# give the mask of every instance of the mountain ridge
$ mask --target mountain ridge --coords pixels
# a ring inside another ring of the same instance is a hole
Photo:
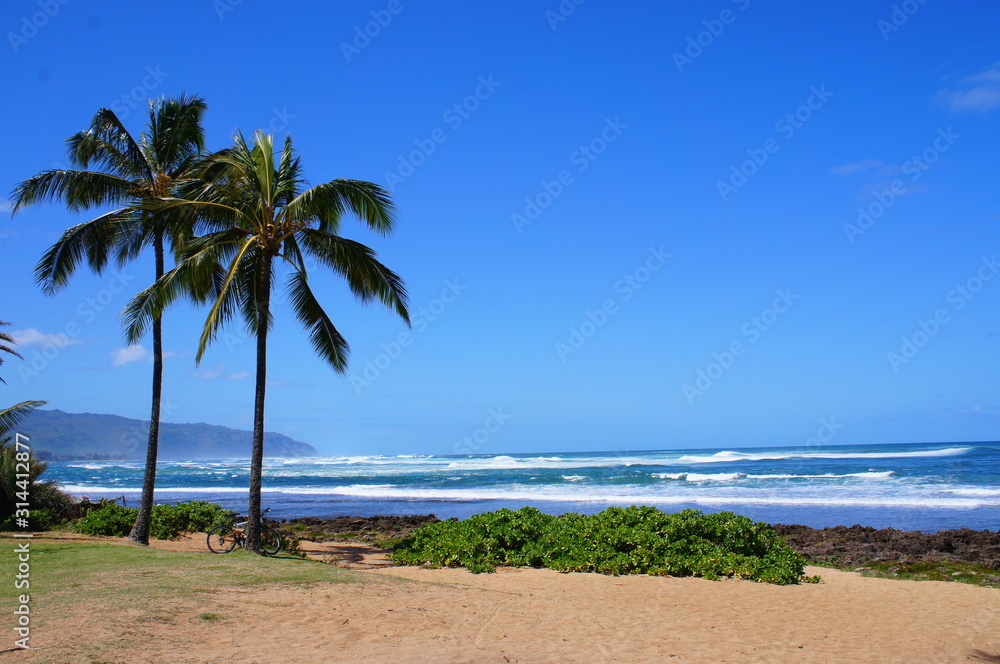
[[[71,413],[54,409],[35,411],[23,419],[17,431],[31,438],[32,449],[39,458],[57,460],[145,459],[149,422],[110,414],[88,413]],[[219,458],[250,458],[253,432],[205,423],[166,423],[160,422],[158,460],[189,460]],[[265,457],[299,457],[320,455],[312,446],[278,433],[266,432],[264,439]]]

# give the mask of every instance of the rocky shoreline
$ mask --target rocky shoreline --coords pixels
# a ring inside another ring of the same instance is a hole
[[[300,538],[318,542],[351,540],[369,543],[402,537],[419,527],[441,521],[434,514],[426,515],[384,516],[360,517],[343,516],[327,518],[311,517],[295,518],[282,521],[282,527],[296,534]]]
[[[814,562],[831,562],[842,566],[863,565],[875,562],[891,562],[948,561],[976,563],[1000,570],[1000,531],[977,531],[969,529],[945,530],[930,534],[889,528],[879,529],[857,525],[817,529],[801,525],[774,524],[775,531],[787,540],[792,548]],[[412,515],[408,516],[341,517],[327,518],[309,517],[286,520],[282,525],[302,538],[314,541],[351,540],[373,543],[403,536],[419,527],[440,521],[435,515]]]
[[[791,547],[812,561],[833,563],[844,566],[868,564],[874,562],[902,562],[943,561],[976,563],[1000,570],[1000,531],[962,529],[944,530],[935,533],[923,533],[915,531],[900,531],[892,528],[878,529],[856,525],[848,527],[842,526],[819,529],[798,525],[774,524],[775,531],[785,538]]]

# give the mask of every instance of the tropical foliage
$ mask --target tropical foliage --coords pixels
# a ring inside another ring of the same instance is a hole
[[[4,332],[0,332],[0,366],[3,365],[5,358],[3,354],[4,353],[23,359],[21,355],[14,350],[13,347],[16,343],[12,336]],[[0,327],[9,326],[11,323],[4,321],[0,321]],[[0,382],[5,383],[7,382],[0,376]]]
[[[797,583],[803,580],[804,558],[792,550],[769,526],[732,513],[703,514],[695,509],[669,514],[645,505],[625,508],[611,507],[596,515],[565,514],[553,517],[531,507],[480,514],[463,521],[451,520],[428,525],[403,538],[394,548],[392,560],[403,565],[463,566],[476,573],[494,571],[497,566],[545,567],[564,572],[597,572],[607,574],[640,574],[701,577],[709,579],[732,577],[781,584]]]
[[[178,182],[189,177],[205,146],[201,122],[206,106],[198,96],[151,100],[146,131],[136,140],[113,111],[102,107],[93,118],[89,128],[68,138],[68,158],[78,169],[49,169],[19,184],[12,195],[14,213],[27,206],[45,202],[60,202],[73,211],[112,207],[111,211],[68,229],[36,265],[35,278],[45,292],[51,294],[64,287],[79,264],[85,260],[93,271],[102,273],[113,256],[119,267],[136,258],[148,247],[153,247],[156,279],[164,274],[166,245],[180,246],[188,236],[187,229],[170,215],[152,215],[150,209],[152,202],[173,195]],[[158,312],[151,324],[153,364],[151,413],[141,505],[130,539],[142,543],[148,542],[156,468],[163,360],[161,322]]]
[[[37,528],[41,523],[50,521],[55,514],[41,514],[38,510],[54,511],[58,509],[68,501],[68,496],[62,494],[54,484],[37,480],[47,466],[31,455],[29,451],[17,448],[17,437],[11,434],[22,418],[45,403],[44,401],[25,401],[0,410],[0,528],[14,526],[12,519],[20,503],[36,513],[29,515],[31,528]],[[3,353],[17,357],[22,357],[14,350],[15,340],[8,334],[0,331],[0,366],[4,361]],[[8,322],[0,321],[0,327],[9,326]]]
[[[180,264],[138,295],[124,310],[128,340],[138,340],[169,303],[184,295],[209,304],[209,311],[201,336],[196,357],[199,362],[221,328],[234,319],[239,319],[255,339],[257,355],[253,442],[250,471],[248,549],[259,550],[259,526],[265,406],[268,332],[273,324],[271,298],[278,277],[284,273],[289,305],[308,332],[313,348],[337,373],[346,371],[349,345],[322,307],[309,285],[307,266],[312,261],[344,278],[353,294],[362,302],[378,301],[408,322],[405,288],[400,277],[379,262],[371,248],[338,235],[344,215],[353,215],[371,230],[386,236],[394,226],[394,210],[389,196],[379,185],[358,180],[336,179],[307,189],[301,166],[289,137],[278,152],[273,136],[258,130],[250,144],[238,133],[232,147],[206,158],[197,177],[179,187],[177,195],[153,207],[157,213],[181,219],[198,234],[186,244]]]
[[[27,503],[29,512],[29,528],[42,530],[61,519],[59,515],[70,501],[70,497],[60,491],[56,484],[38,479],[46,469],[48,464],[38,460],[28,452],[17,449],[13,435],[2,435],[0,439],[0,530],[13,530],[13,519],[18,503]]]
[[[23,417],[46,403],[47,402],[31,400],[22,402],[6,408],[0,409],[0,440],[11,430],[14,429]],[[2,366],[5,359],[4,354],[11,355],[23,359],[21,355],[13,349],[16,342],[12,336],[4,332],[0,332],[0,366]],[[11,324],[5,321],[0,321],[0,327],[5,327]],[[0,376],[0,383],[6,384],[5,380]]]
[[[151,536],[158,539],[175,539],[183,532],[197,532],[206,531],[215,526],[231,523],[234,515],[216,504],[200,501],[191,501],[170,505],[155,505],[152,512]],[[136,517],[137,510],[113,502],[91,511],[72,526],[77,531],[85,534],[123,537],[127,535]]]

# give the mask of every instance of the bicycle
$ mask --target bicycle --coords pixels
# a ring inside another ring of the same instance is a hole
[[[218,554],[223,554],[231,552],[237,544],[244,548],[246,544],[246,527],[249,521],[236,522],[231,525],[222,525],[212,528],[207,535],[207,545],[211,552]],[[275,530],[265,525],[263,516],[271,509],[267,508],[261,515],[261,553],[268,555],[275,555],[282,549],[282,538]]]

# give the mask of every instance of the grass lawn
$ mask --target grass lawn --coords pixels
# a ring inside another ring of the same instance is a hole
[[[1000,570],[977,563],[957,561],[920,561],[907,563],[898,561],[872,562],[862,566],[856,565],[843,565],[833,561],[813,561],[813,565],[853,572],[857,572],[870,577],[919,581],[937,581],[965,583],[983,587],[1000,588]]]
[[[263,557],[238,549],[225,555],[197,552],[165,551],[133,545],[83,539],[18,539],[2,535],[0,545],[8,552],[0,558],[0,572],[5,580],[0,586],[4,631],[10,634],[18,595],[30,594],[32,648],[45,647],[25,654],[31,662],[103,664],[115,661],[104,658],[109,651],[134,649],[144,636],[142,625],[150,623],[182,624],[224,621],[231,617],[212,609],[208,596],[225,591],[241,591],[272,585],[309,587],[321,584],[357,582],[367,578],[363,574],[290,555]],[[30,589],[15,589],[14,582],[19,562],[13,551],[19,543],[30,542]],[[87,632],[86,645],[72,642],[75,631]],[[13,646],[13,637],[0,644],[0,654]]]

